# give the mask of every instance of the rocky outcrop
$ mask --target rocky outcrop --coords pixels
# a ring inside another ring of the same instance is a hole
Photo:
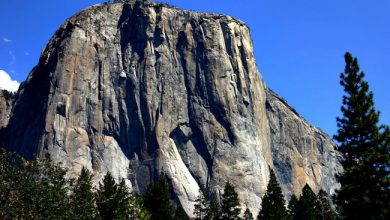
[[[0,90],[0,130],[6,127],[8,123],[9,120],[12,107],[13,98],[14,94],[8,91],[4,90]]]
[[[292,188],[296,194],[306,181],[316,189],[323,187],[329,191],[336,185],[333,174],[340,169],[332,141],[322,132],[311,126],[294,112],[287,104],[268,91],[256,67],[249,30],[245,24],[231,17],[214,14],[197,13],[181,10],[158,3],[132,1],[128,3],[103,4],[94,6],[76,15],[65,22],[56,33],[43,52],[39,62],[19,90],[9,123],[1,139],[1,144],[30,158],[34,155],[50,154],[54,162],[61,162],[69,171],[69,176],[76,176],[83,166],[92,170],[97,182],[108,170],[117,179],[124,178],[133,191],[143,193],[148,183],[157,178],[161,170],[167,175],[177,200],[191,216],[200,184],[210,187],[217,195],[221,195],[225,181],[230,180],[236,187],[243,206],[249,207],[253,213],[257,213],[268,181],[269,167],[275,168],[287,197]]]
[[[303,186],[307,183],[315,192],[322,188],[331,194],[339,186],[334,178],[337,173],[343,171],[339,163],[341,158],[339,153],[335,149],[335,144],[325,133],[311,125],[305,120],[282,98],[276,95],[273,91],[268,89],[266,105],[270,128],[271,145],[273,161],[276,173],[285,195],[294,194],[299,195]]]

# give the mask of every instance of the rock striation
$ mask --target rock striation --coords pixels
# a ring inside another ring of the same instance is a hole
[[[275,94],[272,90],[268,89],[267,94],[266,108],[270,127],[271,148],[274,167],[280,183],[285,194],[293,193],[299,195],[303,187],[306,183],[317,192],[321,188],[332,194],[338,185],[334,177],[343,170],[338,162],[342,159],[340,155],[335,149],[335,145],[328,135],[311,125],[305,120],[282,98]]]
[[[3,127],[4,129],[7,125],[9,120],[12,107],[13,99],[14,94],[5,90],[0,90],[0,131]]]
[[[337,186],[334,176],[341,168],[332,140],[324,133],[310,125],[285,102],[266,87],[256,67],[249,30],[245,24],[231,17],[215,14],[198,13],[182,10],[159,3],[130,1],[126,3],[107,3],[94,6],[68,19],[58,30],[45,48],[37,65],[20,88],[7,127],[3,129],[0,144],[29,158],[50,153],[54,162],[60,163],[69,170],[69,176],[76,176],[84,165],[95,173],[95,181],[99,181],[106,172],[111,172],[116,179],[124,178],[131,189],[138,193],[144,192],[148,183],[157,178],[161,170],[167,175],[176,199],[191,216],[200,184],[210,188],[218,195],[222,194],[225,181],[229,180],[235,185],[241,199],[242,206],[250,208],[253,213],[258,212],[269,177],[269,167],[274,168],[287,197],[293,192],[297,194],[306,182],[316,190],[323,188],[330,192]]]

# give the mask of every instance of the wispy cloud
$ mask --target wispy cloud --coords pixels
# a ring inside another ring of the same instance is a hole
[[[29,52],[25,52],[25,56],[30,56],[30,53]]]
[[[0,69],[0,89],[7,90],[12,92],[16,92],[18,89],[20,84],[15,80],[12,80],[9,74],[5,72],[6,71]]]
[[[16,59],[15,52],[13,51],[9,51],[9,55],[11,56],[11,61],[9,65],[14,65],[16,61]]]
[[[3,40],[4,43],[10,43],[14,41],[8,38],[4,37]]]

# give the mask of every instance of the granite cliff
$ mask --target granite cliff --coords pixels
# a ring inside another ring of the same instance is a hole
[[[14,97],[13,93],[9,92],[5,90],[0,90],[0,130],[6,127],[8,123],[10,116],[11,110],[13,105],[13,101]]]
[[[334,176],[341,168],[332,140],[324,133],[307,122],[281,98],[267,88],[256,67],[249,30],[245,24],[231,17],[222,15],[190,12],[158,3],[130,1],[126,3],[107,3],[94,6],[68,19],[58,30],[45,48],[37,65],[20,88],[11,111],[0,111],[2,130],[0,144],[29,158],[50,153],[54,162],[59,162],[69,170],[69,176],[76,176],[83,166],[93,171],[98,182],[108,170],[117,179],[124,178],[133,191],[140,193],[144,192],[148,183],[157,178],[161,170],[167,175],[176,200],[182,204],[187,213],[191,214],[201,183],[221,195],[225,181],[230,180],[236,187],[243,207],[249,207],[253,213],[257,212],[267,185],[270,167],[275,170],[286,196],[296,193],[307,183],[315,190],[322,188],[331,193],[337,185]]]

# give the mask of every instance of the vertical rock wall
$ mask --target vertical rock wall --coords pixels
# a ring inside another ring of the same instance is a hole
[[[6,127],[8,123],[10,116],[12,108],[12,104],[14,97],[14,95],[8,91],[0,90],[0,130]]]
[[[245,24],[228,16],[190,12],[156,3],[133,1],[129,3],[104,4],[91,7],[66,21],[55,34],[45,49],[37,66],[20,89],[9,123],[0,140],[1,144],[30,158],[35,154],[50,153],[54,162],[61,162],[69,171],[69,176],[76,176],[84,165],[93,171],[98,182],[108,170],[117,179],[124,178],[133,191],[140,193],[144,192],[148,183],[157,178],[161,169],[166,173],[175,195],[175,200],[182,204],[187,213],[191,215],[200,184],[210,188],[220,196],[226,180],[230,180],[236,187],[243,205],[257,213],[268,182],[269,166],[275,168],[287,197],[291,191],[298,193],[301,186],[307,182],[316,189],[322,187],[331,191],[335,184],[333,175],[339,168],[332,141],[320,131],[314,128],[292,111],[287,104],[268,91],[256,67],[249,31]]]

